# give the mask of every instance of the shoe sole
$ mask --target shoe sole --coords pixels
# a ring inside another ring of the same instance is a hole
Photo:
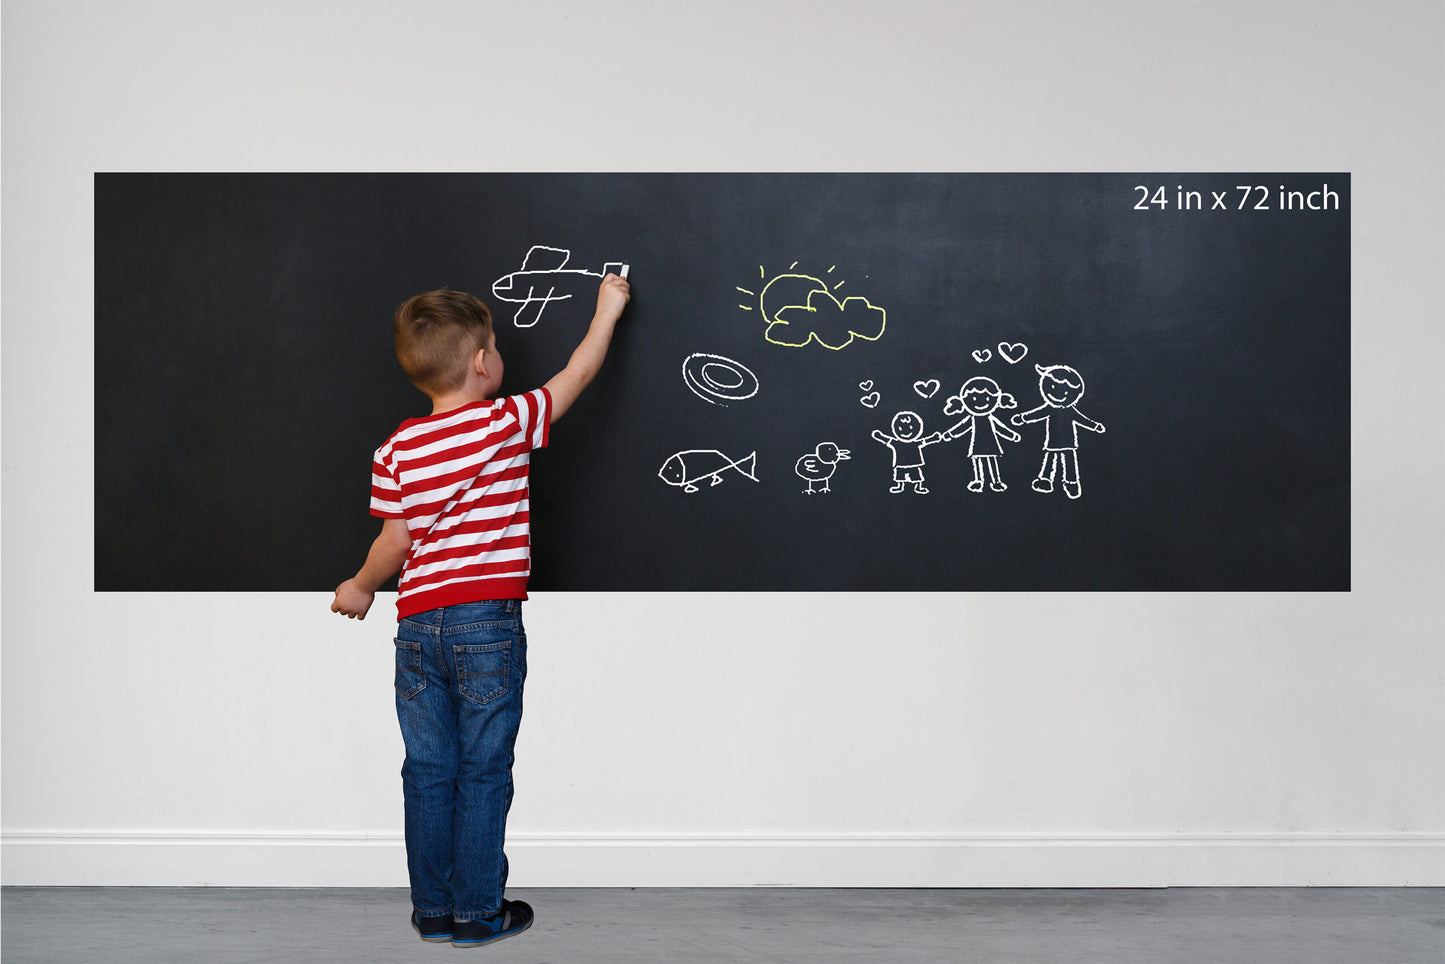
[[[523,933],[531,927],[533,922],[529,921],[525,926],[512,930],[503,932],[480,941],[451,941],[454,947],[461,948],[469,948],[485,946]]]
[[[440,935],[424,935],[415,922],[412,922],[412,926],[422,941],[430,943],[450,943],[452,939],[452,934]]]

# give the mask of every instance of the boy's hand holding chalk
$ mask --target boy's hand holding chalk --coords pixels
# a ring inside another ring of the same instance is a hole
[[[620,275],[609,272],[603,279],[599,287],[596,310],[587,334],[572,355],[566,367],[544,386],[552,397],[551,421],[555,422],[568,410],[581,392],[593,379],[600,368],[608,350],[614,329],[630,298],[630,282],[625,278],[630,266],[623,263]]]
[[[609,323],[615,322],[630,299],[630,283],[627,279],[631,264],[620,265],[620,273],[616,274],[609,273],[603,280],[599,288],[595,320],[602,320]]]

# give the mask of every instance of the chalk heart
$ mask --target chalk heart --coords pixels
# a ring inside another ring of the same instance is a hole
[[[860,399],[861,404],[871,409],[876,407],[880,401],[880,392],[874,391]]]
[[[914,382],[913,387],[916,393],[923,398],[930,398],[940,389],[940,382],[936,379],[932,379],[925,381],[922,380]]]
[[[874,385],[873,381],[870,380],[859,383],[859,387],[862,391],[867,392],[871,391]]]
[[[1016,364],[1026,356],[1028,349],[1026,345],[1022,343],[1018,343],[1000,342],[997,347],[1000,354],[1009,364]]]
[[[972,351],[972,356],[975,361],[979,363],[986,363],[992,356],[992,352],[986,348],[984,349],[977,349]]]

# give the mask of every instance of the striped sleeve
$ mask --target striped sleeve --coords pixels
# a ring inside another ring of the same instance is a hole
[[[526,446],[528,450],[544,448],[548,445],[552,406],[552,399],[546,388],[540,388],[526,394],[509,397],[506,401],[507,406],[517,419],[519,432],[526,440]]]
[[[373,457],[370,509],[371,515],[382,518],[404,518],[400,486],[391,468],[388,467],[386,454],[389,444],[378,450]]]

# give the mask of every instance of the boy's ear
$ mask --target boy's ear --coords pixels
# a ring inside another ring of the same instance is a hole
[[[487,350],[484,348],[476,351],[473,358],[473,363],[474,371],[479,375],[484,377],[488,374],[485,355]]]

